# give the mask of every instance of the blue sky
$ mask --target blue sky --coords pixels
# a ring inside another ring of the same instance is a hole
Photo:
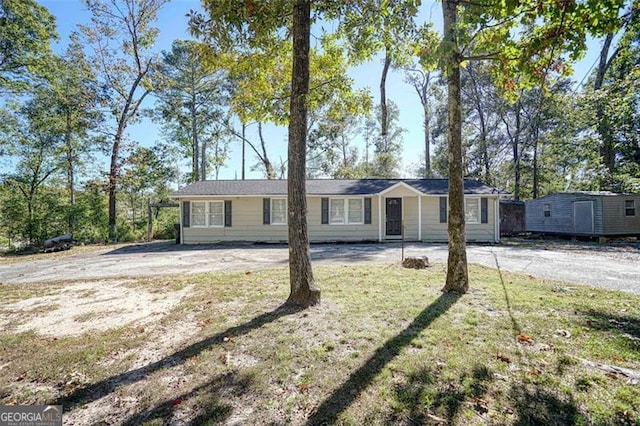
[[[420,102],[412,87],[403,81],[402,72],[391,71],[387,83],[387,98],[398,104],[400,111],[400,126],[406,129],[404,138],[402,175],[410,177],[413,164],[417,163],[423,151],[422,115]],[[161,9],[157,25],[160,31],[156,46],[158,51],[170,49],[173,40],[189,38],[186,14],[192,9],[200,9],[199,0],[172,0]],[[69,33],[77,29],[77,24],[88,22],[89,16],[81,0],[38,0],[56,17],[60,39],[57,48],[61,51],[66,47]],[[369,87],[376,104],[379,99],[378,85],[382,66],[380,59],[375,59],[350,71],[356,87]],[[279,163],[281,158],[286,159],[286,129],[267,125],[265,133],[270,157],[274,163]],[[128,130],[129,137],[147,147],[162,139],[158,125],[144,119],[143,123],[131,125]],[[574,80],[580,82],[597,59],[600,41],[589,40],[589,52],[582,61],[575,65]],[[241,174],[240,141],[233,141],[231,155],[226,168],[220,172],[220,179],[233,179]],[[440,2],[424,1],[421,11],[421,18],[427,20],[432,17],[438,30],[441,20]],[[261,171],[250,171],[248,167],[258,160],[247,149],[247,178],[262,178]],[[153,107],[153,99],[148,99],[145,108]],[[256,135],[249,133],[249,139]]]

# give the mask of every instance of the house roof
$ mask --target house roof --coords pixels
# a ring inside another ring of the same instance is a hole
[[[376,195],[397,184],[402,183],[426,195],[446,195],[448,191],[448,179],[366,179],[350,180],[328,179],[313,179],[307,181],[307,195]],[[262,180],[212,180],[196,182],[180,189],[172,194],[171,198],[187,198],[193,196],[274,196],[287,194],[287,180]],[[493,195],[499,195],[500,191],[477,180],[471,179],[464,179],[464,194]]]

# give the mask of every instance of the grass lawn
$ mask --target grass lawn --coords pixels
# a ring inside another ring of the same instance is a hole
[[[288,294],[288,271],[284,269],[255,272],[137,279],[129,285],[159,294],[191,287],[190,295],[168,313],[143,327],[135,323],[73,337],[40,336],[34,332],[0,332],[0,403],[62,403],[65,407],[65,418],[76,424],[185,424],[417,424],[541,424],[640,424],[640,385],[633,375],[640,374],[640,296],[554,282],[471,265],[471,292],[462,296],[441,294],[445,272],[443,264],[419,272],[394,265],[358,267],[317,267],[314,274],[322,290],[322,305],[304,311],[281,307]],[[0,285],[0,309],[20,298],[33,297],[33,292]],[[45,292],[61,291],[65,283],[38,286]],[[593,363],[620,367],[619,373],[603,370]]]

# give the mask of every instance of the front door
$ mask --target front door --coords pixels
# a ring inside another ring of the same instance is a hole
[[[594,230],[593,215],[593,205],[592,201],[575,201],[574,204],[574,232],[578,234],[593,234]]]
[[[398,236],[402,234],[402,198],[386,198],[386,235],[391,236]]]

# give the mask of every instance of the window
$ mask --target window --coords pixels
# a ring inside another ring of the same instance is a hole
[[[345,199],[330,199],[330,224],[341,224],[345,223]]]
[[[271,199],[271,224],[283,225],[287,223],[287,200],[283,198],[279,199]]]
[[[199,202],[193,201],[191,204],[191,227],[224,227],[224,201]]]
[[[625,216],[635,216],[635,200],[625,200]]]
[[[208,226],[211,227],[224,227],[224,201],[214,201],[209,203],[209,216],[208,214],[209,219]]]
[[[206,227],[206,202],[197,202],[193,201],[191,208],[191,227]]]
[[[543,207],[543,216],[546,217],[551,217],[551,205],[549,204],[544,204]]]
[[[362,198],[353,198],[349,199],[343,198],[330,199],[329,212],[329,224],[364,224],[364,203]]]
[[[466,223],[480,223],[480,200],[477,198],[470,198],[465,200],[465,219]]]
[[[348,199],[348,222],[354,224],[363,224],[363,199]]]

